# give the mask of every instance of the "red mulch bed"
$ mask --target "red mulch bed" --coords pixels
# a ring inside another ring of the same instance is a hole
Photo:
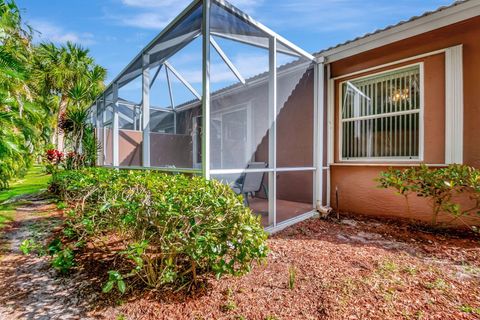
[[[255,267],[251,273],[243,277],[227,277],[220,280],[208,279],[204,288],[188,293],[161,293],[133,291],[124,296],[98,295],[95,307],[90,316],[101,319],[443,319],[480,319],[480,238],[470,235],[460,235],[438,234],[419,230],[407,224],[382,222],[371,219],[357,218],[340,222],[311,219],[276,234],[268,240],[271,250],[267,264]],[[88,274],[105,273],[106,266],[99,266],[86,257],[83,267]],[[293,267],[296,276],[293,289],[288,288],[289,272]],[[101,281],[96,281],[87,290],[100,290]]]

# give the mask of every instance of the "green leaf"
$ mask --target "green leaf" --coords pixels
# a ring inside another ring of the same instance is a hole
[[[109,203],[105,203],[104,205],[100,207],[99,211],[101,212],[99,213],[102,213],[109,209],[111,206],[111,204]]]
[[[114,285],[114,281],[109,281],[103,286],[102,291],[103,293],[107,293],[111,291],[112,290]]]
[[[123,294],[125,293],[126,289],[126,285],[124,281],[122,280],[118,280],[117,282],[118,290]]]

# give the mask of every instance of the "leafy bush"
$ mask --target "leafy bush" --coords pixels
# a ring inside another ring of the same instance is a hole
[[[70,141],[70,135],[74,135],[75,139],[74,150],[66,153],[61,152],[55,149],[47,149],[45,153],[44,160],[46,172],[50,174],[53,174],[63,168],[67,170],[71,170],[86,167],[91,167],[95,166],[99,147],[95,134],[95,130],[91,124],[84,123],[81,127],[80,133],[74,132],[67,132],[67,141]]]
[[[109,292],[117,280],[132,277],[139,279],[150,288],[187,286],[196,283],[200,275],[213,274],[219,277],[226,274],[241,275],[249,271],[252,263],[262,261],[267,255],[266,234],[261,225],[259,217],[255,217],[248,208],[244,207],[242,199],[234,194],[229,187],[216,181],[208,181],[199,177],[190,177],[183,175],[171,175],[149,171],[121,171],[102,168],[90,168],[77,171],[61,171],[53,176],[50,189],[75,207],[67,213],[66,225],[69,237],[73,235],[80,241],[88,241],[102,239],[107,235],[113,233],[123,241],[123,249],[115,253],[130,263],[131,269],[124,271],[124,275],[111,272],[105,290]],[[120,292],[123,285],[119,285]]]
[[[117,285],[117,289],[123,294],[126,290],[126,285],[123,279],[123,277],[119,272],[115,270],[112,270],[108,272],[109,278],[108,276],[108,280],[103,287],[102,290],[105,294],[109,292],[114,288],[115,284]]]
[[[46,245],[40,242],[38,242],[34,239],[28,238],[23,240],[18,249],[25,255],[31,254],[35,254],[39,256],[45,256],[47,253],[51,258],[51,266],[59,272],[65,274],[69,272],[75,264],[74,261],[75,257],[75,253],[70,247],[66,246],[62,243],[60,239],[56,238]]]
[[[48,174],[52,174],[59,170],[59,166],[61,165],[64,160],[64,153],[58,150],[54,149],[47,149],[45,153],[45,165],[46,171]]]
[[[52,255],[52,259],[51,263],[52,267],[58,271],[63,274],[67,273],[72,269],[75,264],[74,260],[75,258],[75,254],[73,250],[69,248],[65,248],[58,251]]]
[[[19,249],[24,255],[28,255],[29,254],[33,251],[39,250],[41,247],[41,245],[36,242],[35,241],[35,240],[28,238],[29,239],[24,239],[21,243],[19,247]]]
[[[417,167],[413,167],[402,170],[390,168],[387,172],[382,172],[377,180],[380,184],[379,187],[384,188],[393,188],[406,199],[409,211],[408,198],[412,194],[429,199],[432,207],[432,223],[436,226],[439,213],[451,214],[452,218],[449,223],[458,220],[474,230],[477,231],[476,227],[468,225],[462,218],[466,216],[480,215],[480,170],[464,165],[453,164],[445,168],[441,168],[431,169],[424,165]],[[472,207],[465,209],[457,202],[460,195],[465,195],[474,203]]]
[[[89,113],[87,108],[80,106],[76,106],[69,109],[66,113],[62,115],[62,120],[59,126],[64,131],[67,145],[72,151],[67,154],[64,165],[67,170],[77,169],[84,167],[90,167],[95,165],[99,146],[98,142],[95,136],[95,130],[93,126],[89,121]]]

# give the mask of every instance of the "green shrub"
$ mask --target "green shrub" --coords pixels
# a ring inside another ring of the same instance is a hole
[[[19,250],[25,255],[29,255],[31,252],[38,251],[41,247],[42,246],[33,239],[27,238],[29,239],[24,239],[21,243],[19,247]]]
[[[126,285],[124,281],[123,277],[119,272],[115,270],[112,270],[108,272],[109,278],[108,276],[108,280],[105,284],[102,289],[103,292],[106,293],[110,292],[115,286],[115,284],[120,293],[125,293],[126,289]]]
[[[67,273],[72,269],[74,265],[75,253],[70,247],[64,245],[60,239],[56,238],[51,241],[47,244],[42,243],[30,238],[26,238],[28,239],[23,240],[18,249],[25,255],[31,254],[35,254],[39,256],[44,256],[48,254],[51,258],[51,266],[59,272],[63,274]]]
[[[267,255],[266,234],[261,225],[259,217],[255,217],[248,208],[244,207],[242,199],[234,194],[229,187],[216,181],[208,181],[199,177],[190,177],[183,175],[171,175],[149,171],[121,171],[102,168],[90,168],[77,171],[62,171],[54,175],[50,188],[54,192],[63,200],[76,207],[67,213],[66,222],[69,236],[75,234],[76,240],[87,241],[114,233],[124,241],[123,250],[117,252],[118,256],[130,262],[133,269],[126,271],[125,278],[136,277],[152,288],[194,285],[200,275],[212,274],[218,277],[227,274],[240,275],[249,271],[252,264],[263,260]]]
[[[394,188],[397,193],[405,197],[409,211],[408,198],[412,194],[422,197],[427,198],[430,202],[432,210],[432,223],[436,225],[439,214],[443,213],[453,216],[449,223],[459,220],[474,231],[477,231],[476,227],[468,225],[462,218],[466,216],[480,216],[480,170],[464,165],[458,165],[454,164],[444,168],[431,169],[424,165],[417,167],[413,167],[402,170],[390,168],[387,172],[382,172],[377,180],[380,183],[379,188]],[[463,195],[469,197],[473,204],[471,208],[462,208],[458,202],[458,197]]]
[[[75,254],[73,250],[69,248],[63,248],[52,255],[52,259],[51,264],[54,269],[63,274],[67,273],[72,269],[75,264],[74,260],[75,258]]]

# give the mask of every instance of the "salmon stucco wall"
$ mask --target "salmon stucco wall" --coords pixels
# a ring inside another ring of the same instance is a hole
[[[113,163],[113,130],[110,128],[104,128],[103,131],[104,138],[105,142],[104,149],[104,163],[107,165],[112,165]]]
[[[480,136],[478,129],[480,122],[480,100],[478,94],[480,79],[480,17],[472,19],[391,44],[332,63],[332,78],[340,79],[335,84],[335,162],[331,166],[331,205],[341,211],[378,216],[399,217],[431,222],[431,206],[424,198],[411,197],[410,212],[408,210],[404,199],[392,190],[379,189],[374,179],[390,166],[400,167],[411,165],[400,161],[378,161],[347,163],[340,161],[338,153],[339,142],[338,129],[338,83],[349,78],[341,76],[378,66],[457,45],[463,44],[464,104],[464,151],[463,156],[465,164],[480,168]],[[424,65],[424,93],[425,97],[424,110],[424,163],[431,165],[442,165],[445,161],[445,54],[441,53],[402,63],[406,65],[422,61]],[[470,222],[479,226],[480,218],[472,218]],[[393,69],[403,64],[388,66]],[[452,219],[444,215],[441,219],[445,220]],[[469,205],[463,202],[465,208]],[[456,225],[462,225],[457,220]],[[383,71],[378,68],[375,72]]]
[[[412,219],[430,223],[433,217],[431,204],[427,199],[411,195],[408,198],[408,206],[404,197],[395,193],[392,189],[383,189],[377,188],[378,184],[374,179],[383,170],[388,168],[384,167],[370,166],[372,167],[363,167],[362,170],[352,170],[348,167],[336,167],[332,172],[332,181],[336,181],[332,186],[332,194],[333,206],[341,212],[346,212],[383,217],[398,217],[408,219]],[[480,219],[474,214],[464,219],[464,222],[474,225],[480,225]],[[439,223],[451,221],[454,217],[446,214],[440,214],[438,218]],[[459,202],[463,208],[472,208],[473,202],[462,198]],[[456,220],[450,225],[455,226],[463,227],[464,223],[460,220]]]
[[[119,162],[120,166],[141,166],[142,147],[141,149],[143,138],[143,134],[141,131],[125,130],[119,130]]]

